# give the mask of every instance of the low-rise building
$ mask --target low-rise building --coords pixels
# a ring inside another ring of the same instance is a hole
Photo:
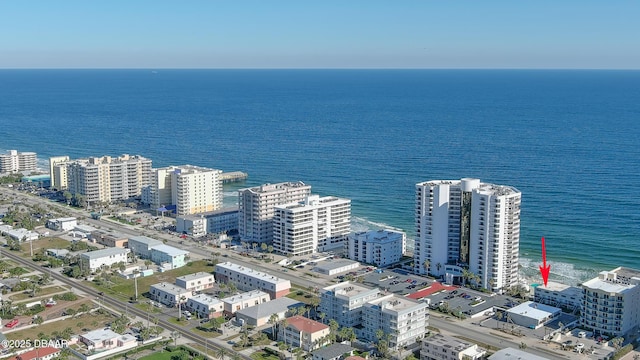
[[[47,249],[46,251],[46,255],[54,257],[58,259],[63,259],[69,255],[70,251],[65,249]]]
[[[534,294],[534,302],[566,309],[572,311],[579,310],[582,308],[583,292],[581,288],[560,283],[551,281],[548,281],[547,286],[542,286],[542,285],[535,287]]]
[[[200,294],[188,299],[186,304],[186,308],[196,314],[197,314],[198,318],[207,319],[215,318],[219,317],[223,315],[224,307],[224,303],[220,300],[214,297],[204,294]]]
[[[506,315],[509,320],[510,321],[517,325],[533,329],[541,327],[547,323],[552,321],[559,317],[561,313],[561,309],[547,305],[536,303],[531,301],[527,301],[506,311]]]
[[[128,238],[128,248],[132,251],[134,255],[144,259],[151,259],[151,248],[158,245],[162,245],[164,243],[161,241],[144,236],[136,236]]]
[[[270,317],[275,314],[278,320],[283,320],[288,312],[299,307],[304,306],[304,303],[298,301],[287,297],[283,297],[270,301],[269,301],[237,311],[235,315],[237,321],[252,326],[262,326],[268,324]]]
[[[397,349],[414,343],[425,335],[427,331],[428,321],[428,304],[424,302],[420,302],[400,296],[396,294],[391,294],[369,301],[362,306],[362,325],[361,334],[363,338],[373,342],[378,340],[376,331],[381,328],[389,337],[389,347],[392,349]]]
[[[151,260],[158,265],[164,267],[168,269],[174,269],[179,268],[186,265],[186,260],[189,254],[188,252],[168,245],[161,244],[151,247]]]
[[[48,360],[57,358],[61,354],[61,349],[49,346],[45,347],[36,347],[35,349],[24,352],[17,355],[10,360]]]
[[[12,229],[7,231],[6,234],[12,239],[20,241],[33,241],[38,239],[40,235],[36,232],[28,230],[23,228],[18,228],[20,229]]]
[[[347,249],[349,258],[357,261],[378,266],[385,266],[399,262],[406,250],[406,236],[404,232],[387,229],[383,230],[377,230],[353,233],[349,236]]]
[[[99,268],[105,266],[109,267],[114,264],[121,263],[127,264],[128,260],[129,249],[117,248],[108,248],[100,250],[87,252],[80,255],[80,263],[82,268],[89,268],[92,272]]]
[[[259,290],[255,290],[247,292],[241,294],[230,296],[220,300],[224,303],[224,313],[230,316],[234,314],[238,311],[244,309],[264,303],[269,302],[270,298],[269,294]]]
[[[286,328],[280,327],[278,335],[278,339],[285,343],[297,348],[301,348],[306,351],[312,351],[323,346],[329,341],[328,336],[330,334],[330,330],[329,326],[313,320],[298,315],[287,318]]]
[[[338,259],[336,260],[329,260],[320,262],[313,270],[319,273],[331,276],[350,271],[357,269],[360,265],[360,262],[344,259]]]
[[[74,217],[70,217],[66,218],[62,218],[52,219],[47,220],[46,227],[55,231],[69,231],[73,230],[76,225],[77,227],[77,219]]]
[[[91,232],[91,239],[95,242],[102,245],[109,247],[115,247],[126,248],[128,244],[128,237],[125,235],[120,233],[109,231],[99,230],[95,230]]]
[[[180,216],[176,217],[176,228],[178,232],[190,234],[195,237],[200,237],[209,234],[217,234],[238,231],[238,214],[239,210],[236,206],[231,208],[224,208],[219,210],[192,215]]]
[[[581,326],[599,335],[624,336],[632,330],[640,326],[640,270],[619,267],[613,270],[600,272],[598,277],[582,283],[583,295],[583,311],[581,315]]]
[[[486,353],[487,352],[479,348],[477,344],[470,343],[451,336],[436,334],[432,336],[426,337],[422,340],[422,346],[420,354],[420,360],[459,360],[463,359],[472,360],[483,359]]]
[[[169,307],[176,307],[179,303],[183,303],[194,296],[192,291],[183,288],[173,284],[165,282],[155,284],[150,286],[150,294],[152,299]]]
[[[345,282],[323,288],[320,292],[320,299],[319,312],[326,314],[326,319],[335,319],[341,327],[354,327],[362,323],[362,306],[369,301],[376,299],[380,293],[379,288],[369,288],[356,283]]]
[[[198,272],[196,273],[177,277],[175,283],[179,286],[188,290],[195,291],[200,291],[211,288],[213,287],[215,282],[212,274],[204,272]]]
[[[216,264],[215,273],[216,281],[224,283],[232,283],[240,290],[246,291],[251,290],[260,290],[268,293],[272,299],[279,298],[285,296],[290,292],[291,284],[289,280],[282,279],[272,275],[254,270],[231,262]]]
[[[137,340],[134,336],[126,334],[125,335],[121,335],[109,329],[99,329],[80,335],[79,336],[79,341],[85,344],[89,350],[107,350],[115,348],[126,348],[137,345]]]

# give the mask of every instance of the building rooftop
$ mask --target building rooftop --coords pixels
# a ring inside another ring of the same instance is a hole
[[[261,193],[278,192],[288,188],[298,188],[311,187],[300,180],[296,182],[286,182],[274,184],[265,184],[258,186],[244,189],[240,189],[239,192],[249,191],[255,193]]]
[[[539,290],[558,291],[562,291],[572,287],[572,286],[557,282],[552,281],[548,281],[546,286],[542,284],[536,287],[536,290],[541,289]]]
[[[554,313],[561,312],[561,309],[547,305],[536,303],[531,301],[527,301],[506,311],[510,313],[526,316],[534,319],[541,320],[547,318]]]
[[[323,261],[321,262],[316,266],[313,268],[323,271],[328,271],[340,268],[351,265],[356,264],[360,265],[360,263],[356,261],[345,259],[336,259],[338,260]]]
[[[268,297],[270,296],[266,293],[262,291],[258,290],[254,290],[247,292],[236,295],[230,296],[222,299],[221,301],[228,303],[233,303],[259,297],[263,297],[264,296]]]
[[[359,240],[363,240],[369,242],[381,242],[396,241],[405,237],[405,233],[404,232],[388,229],[382,229],[380,230],[374,230],[362,232],[358,232],[354,233],[354,238]]]
[[[350,353],[355,349],[350,346],[345,344],[335,343],[336,344],[329,345],[314,351],[311,353],[315,356],[318,356],[324,359],[332,359],[340,357],[346,353]]]
[[[588,288],[592,290],[600,290],[604,292],[611,293],[622,293],[628,291],[637,285],[628,285],[616,283],[604,280],[600,278],[595,278],[582,283],[582,288]]]
[[[251,318],[258,319],[268,317],[274,314],[286,311],[292,308],[294,308],[305,305],[301,302],[287,297],[283,297],[277,299],[246,308],[238,311],[237,313]]]
[[[366,304],[371,305],[379,306],[383,310],[390,310],[398,312],[416,307],[427,307],[426,303],[416,301],[396,294],[391,294],[372,300]]]
[[[236,272],[270,283],[290,283],[289,280],[282,279],[272,275],[254,270],[234,263],[228,262],[216,264],[215,272],[218,272],[218,269],[222,268],[230,270]]]
[[[113,339],[119,337],[121,335],[109,329],[99,329],[88,332],[80,336],[94,343],[103,342],[103,341]]]
[[[547,358],[539,356],[517,349],[512,348],[508,347],[510,348],[505,348],[498,351],[489,357],[489,360],[550,360]]]
[[[219,215],[230,214],[239,212],[239,208],[237,206],[235,207],[228,207],[220,209],[213,211],[199,213],[195,214],[180,216],[177,217],[180,218],[188,220],[195,220],[197,219],[211,217]]]
[[[45,358],[48,356],[61,352],[61,349],[49,346],[45,347],[39,347],[35,349],[22,353],[10,359],[23,360],[36,360]]]
[[[211,306],[223,302],[219,299],[205,294],[199,294],[189,299],[189,301],[191,301]]]
[[[122,248],[115,247],[113,248],[105,248],[105,249],[82,253],[80,257],[91,259],[97,259],[110,256],[126,254],[131,250]]]
[[[157,284],[151,285],[151,288],[155,288],[176,296],[191,292],[191,291],[173,284],[166,282],[162,282]]]
[[[152,251],[156,251],[164,253],[171,257],[180,256],[185,256],[189,254],[189,252],[168,245],[162,244],[160,245],[156,245],[151,248]]]
[[[423,342],[424,342],[447,348],[447,349],[454,350],[460,352],[470,347],[474,346],[474,344],[464,341],[454,337],[440,334],[435,334],[435,335],[423,338]]]
[[[144,236],[134,236],[129,238],[129,240],[146,244],[149,246],[151,246],[163,244],[163,242],[155,239]]]
[[[356,283],[352,283],[347,281],[348,282],[344,282],[323,288],[324,291],[332,292],[336,296],[341,295],[347,297],[353,297],[367,293],[374,292],[379,292],[380,290],[376,288],[369,288]]]
[[[195,273],[182,276],[176,278],[176,280],[188,281],[200,279],[213,276],[212,274],[205,272],[199,272]]]
[[[65,222],[74,221],[78,220],[74,217],[67,217],[65,218],[57,218],[48,220],[48,221],[55,222]]]
[[[301,332],[308,333],[313,333],[324,330],[329,328],[329,326],[302,316],[297,315],[286,319],[288,324],[288,325],[293,327]]]

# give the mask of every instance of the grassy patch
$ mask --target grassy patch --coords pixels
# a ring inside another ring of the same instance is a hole
[[[52,286],[50,287],[43,288],[36,294],[35,298],[30,296],[30,291],[27,293],[22,293],[16,294],[9,296],[9,300],[16,301],[28,299],[33,299],[34,301],[51,294],[67,291],[67,289],[60,286]]]
[[[115,319],[115,317],[109,314],[104,314],[93,313],[89,314],[84,314],[75,318],[71,318],[40,325],[35,327],[6,334],[6,335],[9,340],[29,339],[37,339],[39,333],[43,332],[46,336],[50,336],[55,331],[60,332],[68,327],[74,330],[75,333],[80,333],[82,328],[95,329],[103,327]]]
[[[41,249],[66,249],[70,245],[69,241],[56,237],[46,237],[34,241],[22,244],[21,246],[22,256],[30,256],[31,246],[33,246],[33,250],[34,254]]]
[[[281,360],[276,356],[272,354],[270,354],[262,350],[260,350],[251,354],[250,357],[255,360]]]
[[[212,273],[214,269],[206,260],[192,261],[185,266],[180,268],[161,273],[157,273],[150,276],[138,278],[138,282],[139,296],[144,293],[149,291],[151,285],[164,282],[174,283],[176,278],[182,276],[198,272],[203,272]],[[103,291],[107,294],[116,296],[126,300],[135,295],[134,284],[134,279],[125,279],[118,276],[113,276],[110,285],[103,285],[99,286],[92,282],[90,284],[99,290]]]
[[[157,352],[153,354],[142,357],[138,360],[171,360],[172,355],[177,355],[181,353],[181,351],[176,351],[168,352],[164,350],[161,351],[163,352]]]
[[[314,296],[308,296],[307,298],[308,293],[307,293],[303,291],[299,290],[297,291],[293,291],[287,295],[286,296],[286,297],[302,302],[306,304],[310,304],[311,302],[311,298]]]
[[[215,331],[211,331],[201,330],[200,328],[196,327],[189,330],[192,332],[204,337],[211,338],[215,338],[221,335],[219,332]]]

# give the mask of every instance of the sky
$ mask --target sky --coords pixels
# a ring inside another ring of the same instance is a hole
[[[254,0],[191,0],[187,1],[135,0],[88,1],[83,0],[0,0],[0,68],[510,68],[639,69],[640,63],[640,1],[548,0],[497,1],[462,0],[450,1],[410,0],[395,1],[365,0]]]

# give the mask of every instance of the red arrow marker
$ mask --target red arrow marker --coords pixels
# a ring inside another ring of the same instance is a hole
[[[539,267],[543,280],[545,286],[547,286],[548,279],[550,270],[550,265],[546,265],[546,254],[545,241],[544,237],[541,238],[542,242],[542,255],[543,263],[544,264]]]

